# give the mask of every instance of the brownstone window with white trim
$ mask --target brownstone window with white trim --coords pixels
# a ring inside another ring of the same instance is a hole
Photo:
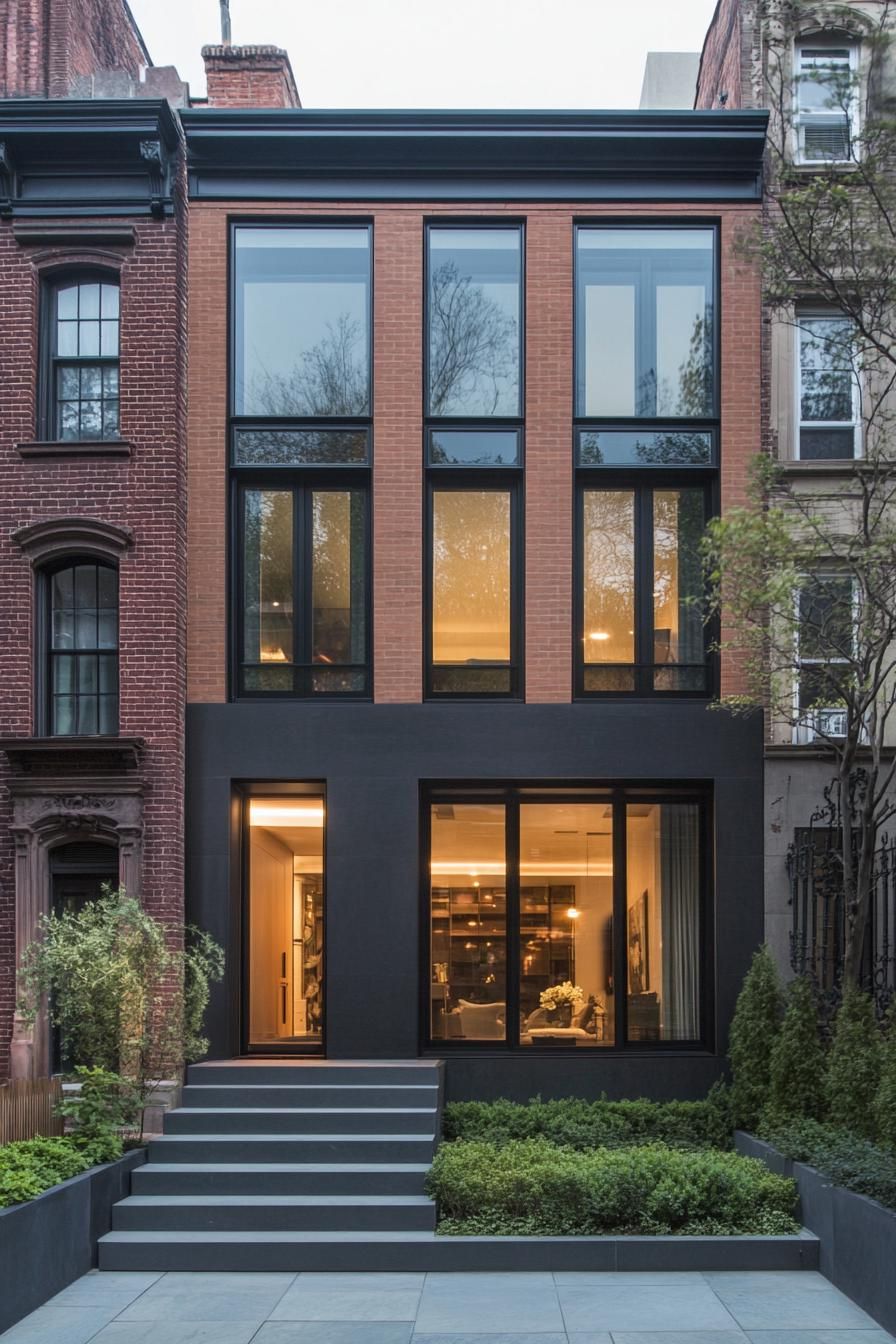
[[[45,309],[46,316],[43,408],[46,438],[63,441],[102,441],[118,439],[120,433],[119,412],[119,377],[120,331],[119,287],[117,280],[104,274],[83,274],[66,277],[47,287]]]

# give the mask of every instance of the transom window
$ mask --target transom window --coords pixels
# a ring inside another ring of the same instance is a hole
[[[50,735],[115,735],[118,730],[118,573],[113,567],[88,561],[74,561],[46,574],[48,638],[47,642],[48,724]]]
[[[850,320],[837,314],[802,311],[797,316],[798,365],[797,370],[797,388],[799,431],[799,458],[812,460],[847,459],[858,456],[861,450],[860,393],[855,362],[854,328]]]
[[[55,285],[50,292],[51,318],[48,389],[48,429],[52,436],[61,440],[111,440],[119,436],[119,350],[120,346],[119,287],[116,282],[97,279],[77,279]]]
[[[708,983],[707,956],[705,801],[697,796],[600,789],[541,793],[534,788],[434,792],[427,803],[429,965],[425,986],[428,1040],[439,1047],[608,1049],[615,1047],[702,1042],[706,1035],[704,992]]]

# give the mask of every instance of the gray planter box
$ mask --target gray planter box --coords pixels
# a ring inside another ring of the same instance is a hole
[[[129,1194],[131,1170],[145,1161],[145,1149],[125,1154],[119,1161],[95,1167],[48,1190],[27,1203],[0,1210],[0,1334],[92,1268],[97,1265],[97,1240],[110,1230],[112,1205]]]
[[[769,1145],[738,1130],[735,1134],[735,1146],[741,1154],[762,1159],[772,1170],[793,1176],[799,1189],[801,1218],[804,1225],[819,1237],[820,1245],[819,1267],[821,1272],[888,1331],[896,1332],[896,1213],[874,1200],[832,1184],[831,1180],[815,1169],[799,1162],[792,1162]]]

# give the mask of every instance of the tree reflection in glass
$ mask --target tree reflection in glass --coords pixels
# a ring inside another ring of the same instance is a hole
[[[304,417],[361,416],[369,414],[369,290],[370,286],[369,231],[365,228],[254,228],[246,226],[236,229],[236,351],[234,386],[235,414],[244,415]]]
[[[429,232],[429,324],[428,409],[430,416],[517,416],[520,412],[520,293],[521,237],[519,229],[436,229]]]

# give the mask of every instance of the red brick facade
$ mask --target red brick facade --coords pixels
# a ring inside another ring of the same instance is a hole
[[[255,217],[308,219],[346,215],[374,220],[374,540],[373,557],[374,693],[377,703],[408,703],[422,700],[423,594],[422,352],[423,234],[425,219],[476,217],[478,209],[422,203],[393,205],[360,202],[349,207],[267,205],[252,212]],[[572,244],[574,220],[621,215],[618,206],[572,208],[508,202],[501,207],[512,219],[526,219],[526,345],[525,698],[534,704],[571,700],[573,549],[572,364]],[[191,205],[190,253],[189,530],[188,700],[220,703],[227,699],[226,513],[227,263],[228,206]],[[756,214],[756,207],[636,206],[625,208],[626,218],[717,218],[721,219],[722,391],[722,503],[725,508],[744,499],[748,464],[760,447],[760,409],[757,399],[760,341],[758,276],[735,253],[735,238]],[[723,677],[726,694],[738,688],[734,671],[726,668]]]
[[[68,96],[75,78],[109,70],[124,70],[134,79],[138,79],[141,66],[149,64],[149,59],[124,0],[0,0],[0,97],[39,97],[62,98]]]

